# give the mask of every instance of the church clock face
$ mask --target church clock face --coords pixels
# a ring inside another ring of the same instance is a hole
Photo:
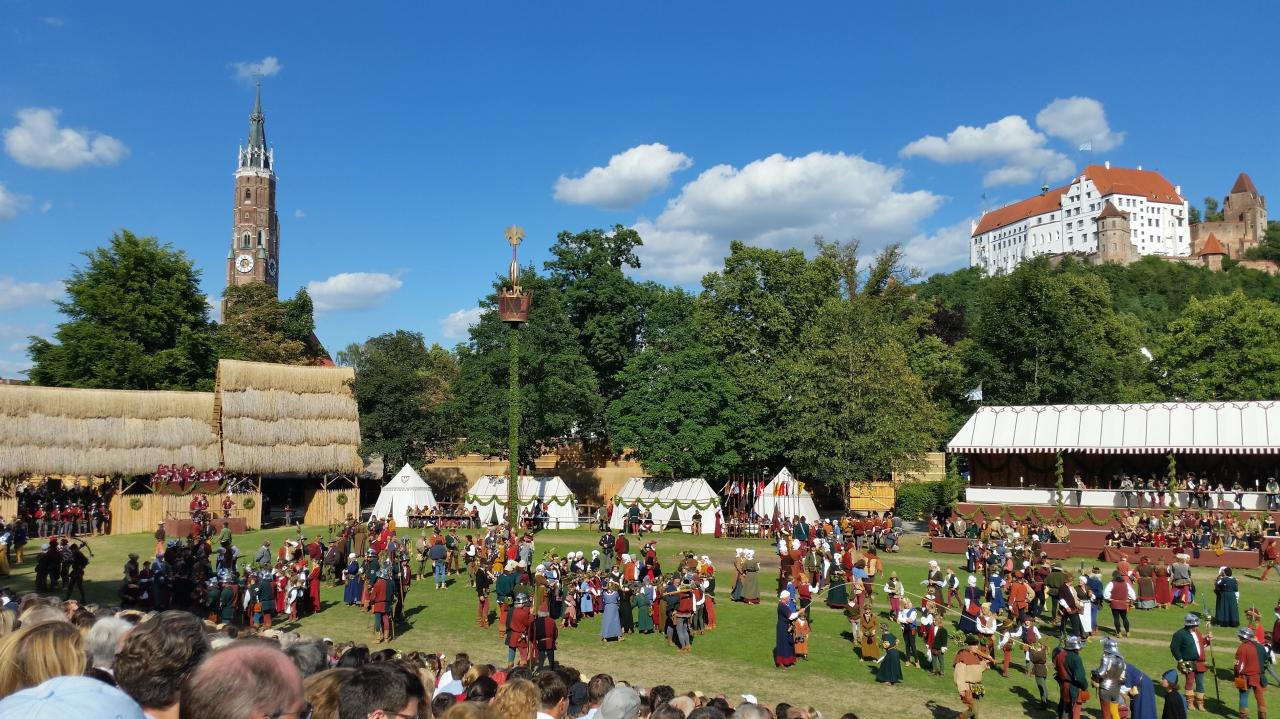
[[[247,273],[251,272],[254,266],[254,260],[252,256],[248,254],[239,254],[236,259],[235,266],[238,271],[242,273]]]

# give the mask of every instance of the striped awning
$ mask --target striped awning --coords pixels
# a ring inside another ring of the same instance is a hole
[[[1232,402],[1022,406],[992,406],[979,408],[949,443],[948,451],[954,453],[1049,453],[1060,451],[1095,453],[1210,453],[1263,454],[1280,453],[1280,402],[1270,401]]]

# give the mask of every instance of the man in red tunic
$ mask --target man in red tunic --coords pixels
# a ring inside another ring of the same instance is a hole
[[[508,648],[508,663],[514,666],[518,654],[521,663],[527,663],[529,658],[529,632],[533,619],[529,610],[530,597],[526,594],[520,593],[515,597],[514,606],[508,614],[508,620],[506,638],[506,644]]]
[[[1264,687],[1261,681],[1262,668],[1266,661],[1263,647],[1256,643],[1252,630],[1247,627],[1241,627],[1237,634],[1241,642],[1235,654],[1235,684],[1239,692],[1239,719],[1248,719],[1249,695],[1251,691],[1256,699],[1258,719],[1265,719],[1266,709]]]
[[[374,615],[374,628],[379,637],[376,642],[381,643],[387,640],[390,626],[390,616],[388,612],[388,591],[387,574],[385,570],[381,570],[378,574],[377,578],[370,590],[370,605]]]

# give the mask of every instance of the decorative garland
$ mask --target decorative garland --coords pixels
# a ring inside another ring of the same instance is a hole
[[[246,497],[242,504],[243,508],[247,510],[251,510],[255,508],[256,504],[254,499],[251,497]]]
[[[137,511],[141,510],[143,506],[143,502],[139,497],[134,497],[129,500],[129,505],[132,510]]]
[[[1062,456],[1062,451],[1056,452],[1055,469],[1055,502],[1060,514],[1063,511],[1065,494],[1064,489],[1064,466]]]
[[[650,509],[656,506],[666,510],[675,507],[681,510],[687,510],[694,508],[700,511],[722,506],[718,497],[702,501],[691,500],[686,502],[677,500],[673,500],[665,502],[657,499],[651,500],[632,499],[633,502],[646,509]],[[615,496],[612,503],[617,507],[629,503],[619,496]]]
[[[466,502],[476,504],[483,507],[487,507],[496,503],[502,506],[506,506],[508,502],[505,496],[500,497],[496,495],[484,498],[474,494],[467,494],[464,498]],[[546,502],[562,507],[576,502],[576,495],[572,495],[562,498],[545,498]],[[540,501],[544,501],[536,497],[519,500],[520,505],[528,505]]]
[[[1023,522],[1033,517],[1041,523],[1046,525],[1059,520],[1069,525],[1076,526],[1088,521],[1095,526],[1103,527],[1113,520],[1120,521],[1123,517],[1117,510],[1102,508],[1101,518],[1095,513],[1094,508],[1084,508],[1083,516],[1076,518],[1065,511],[1065,507],[1060,505],[1045,512],[1038,506],[1030,506],[1025,514],[1019,516],[1010,505],[1001,504],[999,510],[991,509],[984,505],[977,506],[974,511],[968,514],[955,510],[956,515],[971,523],[981,517],[986,521],[1007,518],[1015,522]]]
[[[340,506],[345,506],[348,502],[348,496],[344,493],[339,493],[335,499],[336,503]]]

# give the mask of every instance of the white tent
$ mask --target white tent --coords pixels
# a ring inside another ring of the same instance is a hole
[[[578,527],[578,513],[575,496],[559,476],[539,477],[521,476],[520,480],[519,497],[522,509],[533,506],[535,502],[547,504],[547,529],[570,529]],[[473,508],[477,509],[482,523],[487,524],[505,521],[508,478],[504,475],[483,475],[472,485],[465,497],[465,505],[468,512]]]
[[[383,486],[371,514],[380,517],[392,516],[398,527],[408,528],[408,512],[411,507],[431,508],[438,505],[430,487],[408,463],[388,482]]]
[[[803,516],[811,524],[819,520],[820,516],[811,495],[795,478],[785,466],[764,488],[763,492],[757,498],[754,505],[755,512],[764,520],[771,520],[776,507],[780,517]]]
[[[674,517],[684,532],[690,532],[694,513],[700,511],[703,531],[709,535],[714,532],[718,522],[723,523],[719,496],[703,478],[693,478],[680,480],[654,477],[633,477],[616,495],[609,525],[616,530],[623,529],[628,511],[634,502],[651,513],[655,529],[665,529]]]

